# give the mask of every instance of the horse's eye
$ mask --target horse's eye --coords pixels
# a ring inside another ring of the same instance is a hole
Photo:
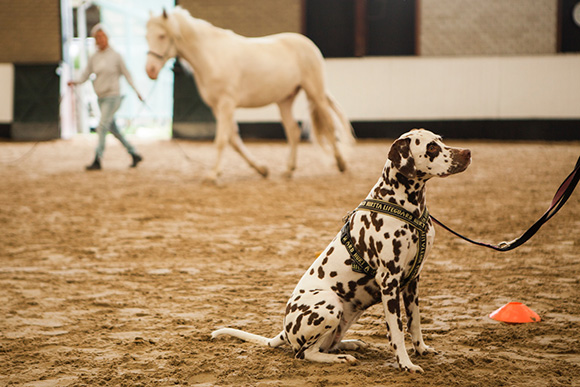
[[[433,153],[438,151],[439,150],[439,146],[435,144],[429,144],[427,150],[429,153]]]

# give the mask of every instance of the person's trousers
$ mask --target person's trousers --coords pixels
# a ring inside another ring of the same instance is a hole
[[[101,114],[100,121],[97,130],[99,137],[96,153],[99,158],[102,158],[104,151],[107,132],[110,132],[120,141],[130,154],[134,154],[136,153],[135,149],[118,130],[114,119],[114,115],[121,105],[122,97],[120,96],[109,96],[107,97],[102,97],[98,98],[98,103]]]

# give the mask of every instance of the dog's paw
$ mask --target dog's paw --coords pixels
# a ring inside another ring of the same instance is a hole
[[[399,364],[399,368],[404,371],[412,373],[424,373],[424,370],[419,366],[412,363],[410,363],[403,365],[404,364]]]
[[[415,354],[419,356],[425,356],[431,354],[438,354],[438,351],[433,348],[426,345],[419,345],[421,346],[417,346],[413,349],[415,350]]]
[[[337,359],[338,359],[340,363],[345,363],[353,365],[358,363],[358,359],[353,356],[349,355],[337,355]]]

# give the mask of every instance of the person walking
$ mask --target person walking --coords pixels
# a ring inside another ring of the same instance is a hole
[[[122,134],[117,128],[114,117],[121,104],[123,98],[120,94],[119,80],[121,75],[125,77],[129,84],[134,90],[141,102],[143,99],[136,87],[131,76],[120,54],[109,45],[108,36],[101,25],[97,24],[90,32],[95,39],[98,51],[89,58],[87,65],[79,80],[67,82],[71,86],[86,82],[92,74],[96,76],[93,81],[93,86],[98,98],[98,103],[101,114],[100,120],[97,130],[99,138],[95,158],[92,164],[86,167],[87,170],[98,170],[102,169],[101,162],[105,148],[106,134],[110,132],[123,144],[132,158],[132,163],[130,167],[134,168],[144,159],[138,154],[135,148]]]

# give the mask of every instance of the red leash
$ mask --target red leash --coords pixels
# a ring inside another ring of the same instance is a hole
[[[566,202],[573,192],[580,179],[580,156],[574,169],[559,187],[552,201],[550,206],[540,219],[539,219],[525,232],[519,237],[509,242],[502,242],[497,245],[488,244],[472,240],[456,232],[436,219],[431,215],[432,221],[456,236],[473,244],[493,249],[497,251],[509,251],[515,249],[529,240],[551,217],[555,215]]]

